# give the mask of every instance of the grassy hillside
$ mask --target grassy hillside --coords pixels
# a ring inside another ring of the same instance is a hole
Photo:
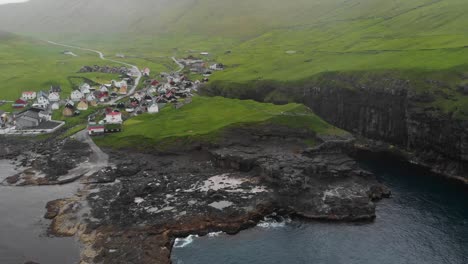
[[[249,100],[240,100],[217,97],[194,97],[192,103],[177,110],[171,107],[166,107],[157,115],[146,114],[127,120],[124,124],[124,132],[105,136],[95,140],[99,145],[119,148],[128,147],[148,148],[165,143],[180,140],[202,139],[212,141],[216,139],[225,128],[245,124],[273,123],[298,128],[306,128],[319,134],[338,134],[343,132],[330,125],[315,115],[307,108],[298,104],[290,104],[281,106],[256,102]]]
[[[416,90],[434,89],[418,79],[422,76],[434,75],[451,85],[451,93],[455,93],[456,87],[468,70],[466,59],[468,55],[468,18],[465,14],[468,9],[468,1],[462,0],[302,0],[281,1],[277,0],[185,0],[181,1],[153,0],[128,1],[118,0],[87,1],[32,0],[30,3],[0,7],[0,26],[21,32],[102,50],[109,54],[123,53],[128,56],[126,60],[142,67],[149,66],[154,72],[176,68],[169,58],[174,55],[179,57],[206,51],[212,53],[208,60],[223,62],[228,69],[211,77],[213,81],[247,83],[254,81],[295,82],[312,78],[326,72],[383,72],[400,73],[396,78],[417,80]],[[106,19],[102,19],[102,12],[106,12]],[[453,68],[458,74],[451,74]]]
[[[445,69],[464,64],[468,48],[468,17],[464,14],[468,8],[468,2],[463,0],[327,0],[235,0],[187,0],[179,1],[157,0],[141,0],[137,2],[120,0],[87,1],[83,0],[60,1],[56,0],[32,0],[28,3],[0,7],[0,26],[12,30],[103,49],[109,54],[120,52],[131,56],[130,60],[142,66],[149,65],[156,69],[170,68],[167,57],[174,55],[184,56],[190,51],[210,51],[217,60],[224,62],[231,68],[215,78],[222,80],[255,80],[259,79],[298,80],[321,72],[334,71],[394,69]],[[225,55],[225,50],[232,50],[233,54]],[[106,11],[106,20],[99,15]]]
[[[99,59],[96,54],[84,52],[74,51],[78,57],[62,54],[63,50],[62,48],[50,45],[42,41],[34,40],[6,33],[0,33],[0,100],[14,100],[20,97],[22,91],[31,90],[48,90],[51,85],[61,85],[66,93],[71,91],[72,87],[72,83],[69,77],[83,77],[98,82],[107,82],[116,76],[108,74],[95,73],[79,74],[76,72],[84,65],[109,64]]]

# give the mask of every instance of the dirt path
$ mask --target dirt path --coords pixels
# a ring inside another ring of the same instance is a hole
[[[186,67],[178,61],[177,60],[175,57],[172,57],[172,60],[179,66],[179,70],[178,70],[175,72],[179,73]]]
[[[69,45],[59,43],[51,41],[45,41],[48,43],[54,45],[85,51],[96,53],[99,55],[100,59],[107,61],[113,62],[119,64],[125,65],[125,66],[133,68],[138,74],[136,79],[135,80],[135,84],[127,94],[128,95],[120,96],[106,103],[107,104],[113,104],[117,101],[130,96],[134,94],[136,89],[137,88],[142,77],[141,71],[139,69],[136,65],[134,65],[124,62],[106,58],[103,52],[96,50]]]

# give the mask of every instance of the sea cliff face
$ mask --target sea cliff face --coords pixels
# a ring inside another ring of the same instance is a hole
[[[421,106],[425,98],[412,92],[407,84],[399,85],[393,83],[377,87],[349,89],[320,87],[316,86],[306,88],[303,99],[305,104],[310,107],[319,115],[327,121],[339,127],[349,131],[357,135],[395,145],[408,152],[407,158],[412,161],[431,168],[436,172],[449,176],[467,180],[468,144],[468,122],[456,119],[449,115],[432,107]]]
[[[222,83],[214,83],[204,88],[203,92],[209,95],[218,95],[278,103],[283,103],[284,100],[303,103],[312,109],[326,121],[355,135],[364,139],[364,143],[357,146],[373,151],[387,151],[396,152],[409,161],[429,168],[435,172],[446,176],[468,182],[468,121],[464,120],[453,113],[447,113],[434,106],[437,96],[449,98],[443,91],[443,84],[433,81],[425,80],[433,89],[429,91],[418,91],[412,81],[398,78],[381,76],[374,77],[365,76],[353,77],[336,74],[331,74],[316,80],[297,84],[257,83],[246,85],[227,84],[225,89]]]

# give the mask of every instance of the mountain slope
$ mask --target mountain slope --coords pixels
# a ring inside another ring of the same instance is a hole
[[[129,56],[128,62],[161,69],[159,57],[184,56],[206,50],[212,54],[212,61],[221,61],[227,65],[227,70],[216,75],[214,79],[241,82],[253,80],[274,80],[287,81],[304,79],[323,72],[337,71],[410,70],[443,70],[466,64],[465,58],[468,54],[468,17],[464,14],[468,7],[468,1],[462,0],[305,0],[181,0],[177,1],[163,0],[66,0],[33,0],[24,4],[0,6],[0,28],[100,49],[108,53],[123,53]],[[225,50],[232,50],[231,54],[225,54]]]
[[[0,27],[10,31],[36,33],[78,33],[141,32],[158,32],[191,33],[212,35],[219,34],[226,36],[249,37],[260,34],[272,29],[299,27],[323,24],[324,29],[331,23],[369,19],[376,20],[390,32],[425,32],[429,30],[433,33],[462,33],[468,19],[462,14],[468,7],[465,0],[415,0],[411,1],[399,0],[292,0],[288,1],[280,0],[180,0],[176,1],[164,0],[101,0],[97,1],[87,0],[30,0],[29,3],[0,6]]]

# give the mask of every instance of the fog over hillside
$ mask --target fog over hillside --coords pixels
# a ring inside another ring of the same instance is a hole
[[[415,33],[426,31],[452,32],[462,30],[460,20],[464,21],[465,1],[457,0],[344,0],[221,0],[74,0],[32,0],[26,3],[0,6],[0,29],[16,32],[36,34],[84,33],[106,33],[125,32],[148,33],[170,32],[183,33],[200,33],[208,35],[215,35],[241,37],[252,37],[274,28],[290,28],[294,29],[306,26],[319,26],[326,30],[328,25],[340,22],[361,20],[372,25],[378,23],[393,31],[419,30]],[[434,19],[444,23],[433,24]]]
[[[176,1],[164,0],[78,0],[32,0],[26,3],[6,5],[0,7],[0,28],[4,30],[25,33],[39,34],[44,33],[101,33],[124,32],[131,31],[135,29],[151,28],[157,20],[163,16],[165,8],[169,8],[175,10],[179,6],[193,1],[191,0],[180,0]]]

